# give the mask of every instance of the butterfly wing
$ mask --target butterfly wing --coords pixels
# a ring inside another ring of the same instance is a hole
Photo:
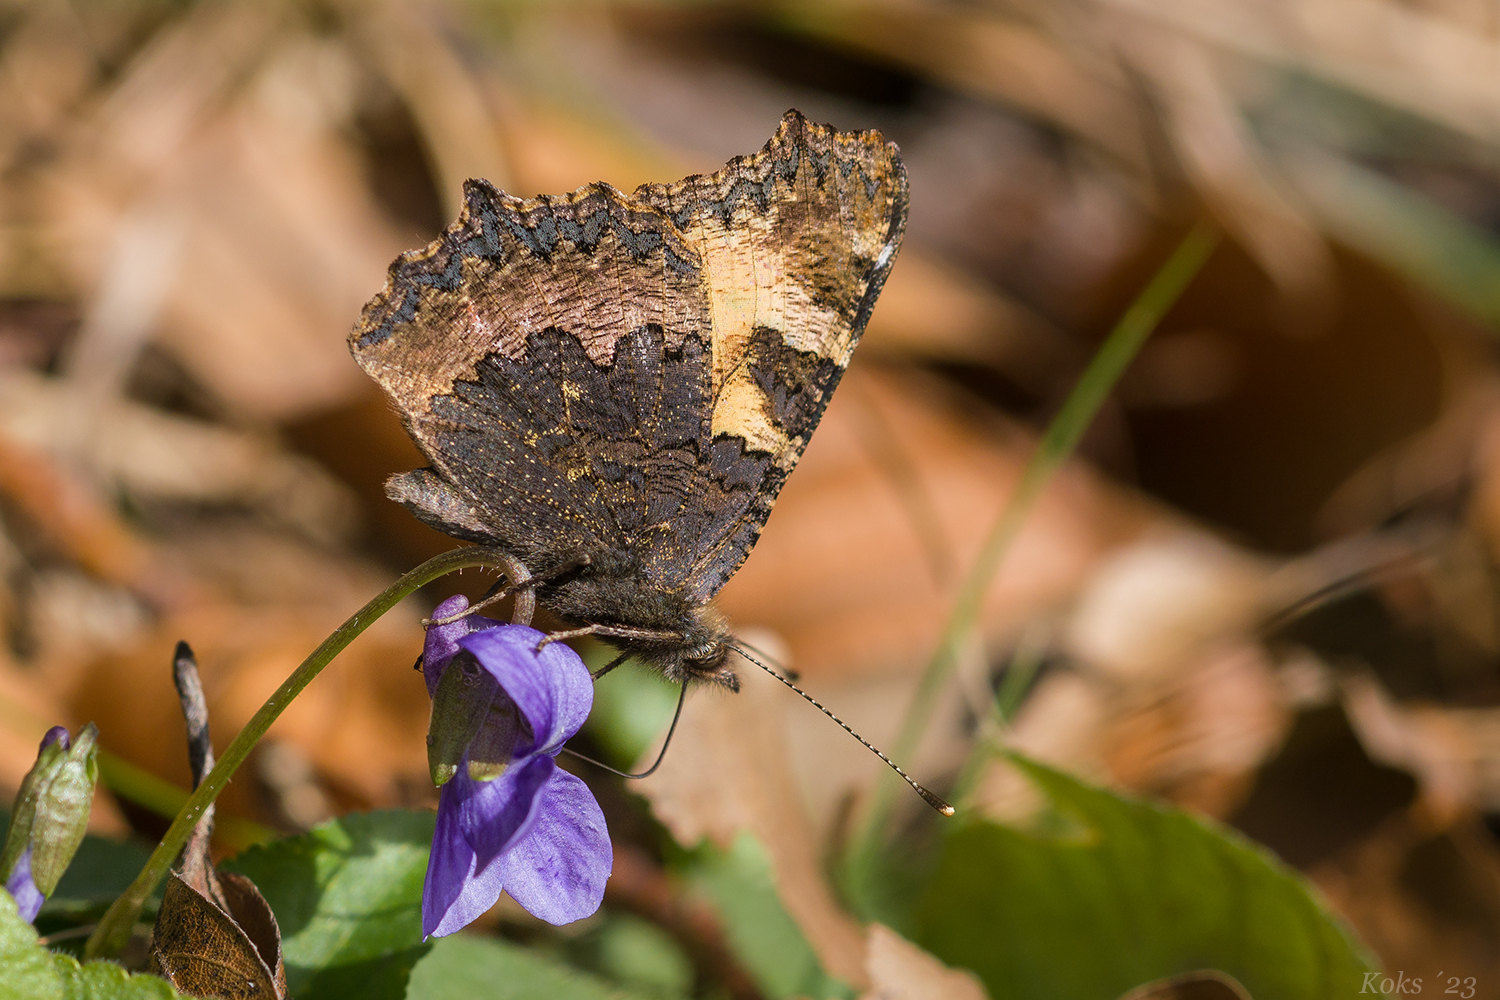
[[[570,195],[522,201],[471,180],[461,218],[436,242],[395,261],[386,287],[366,308],[349,341],[357,361],[389,392],[433,469],[396,478],[391,492],[427,522],[456,535],[504,545],[538,571],[568,552],[628,553],[650,584],[700,602],[710,598],[746,557],[846,365],[896,250],[905,219],[906,181],[895,149],[873,133],[843,134],[807,123],[793,111],[761,153],[733,161],[721,172],[624,194],[607,185],[591,185]]]
[[[800,457],[850,359],[893,262],[906,225],[908,197],[906,173],[897,148],[873,131],[842,133],[790,111],[760,153],[734,159],[716,174],[691,177],[672,185],[642,185],[632,196],[665,212],[701,260],[711,320],[713,401],[709,429],[716,448],[734,447],[768,460],[747,514],[700,546],[684,584],[697,600],[707,600],[727,581],[753,547],[785,480]]]

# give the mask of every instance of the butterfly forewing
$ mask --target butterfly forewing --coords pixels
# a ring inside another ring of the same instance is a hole
[[[521,201],[471,180],[460,219],[432,244],[395,261],[386,287],[367,307],[349,342],[357,360],[391,395],[433,468],[396,479],[391,493],[443,531],[504,546],[539,571],[577,552],[623,557],[641,583],[699,605],[712,597],[750,552],[787,475],[800,456],[857,342],[899,244],[906,217],[906,178],[897,150],[875,133],[840,133],[789,112],[766,148],[717,172],[625,193],[593,184],[570,195]]]

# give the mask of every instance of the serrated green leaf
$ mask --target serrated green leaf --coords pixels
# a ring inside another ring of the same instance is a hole
[[[1053,833],[1024,831],[983,821],[967,822],[950,836],[915,921],[914,940],[947,963],[974,970],[995,997],[1043,997],[1061,1000],[1112,1000],[1141,983],[1203,968],[1220,969],[1242,982],[1256,1000],[1321,1000],[1358,994],[1364,974],[1376,967],[1341,922],[1324,908],[1304,880],[1266,852],[1236,834],[1175,809],[1118,796],[1017,757],[1014,761],[1046,794],[1063,820]]]
[[[0,891],[0,998],[7,1000],[61,1000],[64,996],[62,984],[49,953],[39,945],[35,929],[21,917],[14,900],[8,892]]]
[[[435,818],[431,812],[393,811],[350,815],[323,824],[305,834],[249,849],[223,866],[253,879],[271,906],[281,928],[289,991],[300,1000],[351,996],[400,998],[407,976],[422,954],[421,909],[422,889]]]
[[[476,996],[492,1000],[629,1000],[636,996],[605,981],[544,958],[519,946],[496,939],[460,934],[437,940],[428,955],[412,970],[406,1000],[473,1000]]]
[[[180,996],[166,980],[152,975],[139,974],[131,975],[119,966],[107,961],[92,961],[81,964],[70,956],[55,954],[53,960],[62,988],[62,997],[66,1000],[171,1000]]]
[[[21,917],[9,893],[0,890],[0,1000],[174,1000],[178,995],[165,980],[149,975],[131,975],[113,963],[97,961],[81,964],[69,956],[50,952],[40,944],[35,929]]]

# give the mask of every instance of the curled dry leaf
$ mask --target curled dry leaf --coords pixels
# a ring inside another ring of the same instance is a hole
[[[233,873],[215,874],[217,897],[190,884],[174,871],[169,877],[153,936],[152,957],[153,971],[169,980],[178,991],[194,997],[220,997],[232,1000],[282,1000],[286,995],[276,922],[262,896],[248,879]],[[274,954],[276,965],[274,972],[267,967],[266,958]]]
[[[202,816],[185,848],[179,868],[171,873],[154,929],[150,957],[153,970],[168,979],[177,990],[192,996],[225,998],[229,1000],[285,1000],[286,986],[279,931],[274,915],[253,882],[240,874],[216,872],[209,851],[214,811],[211,805]],[[186,643],[179,643],[174,658],[174,677],[187,727],[189,757],[195,788],[214,763],[205,698],[194,655]]]
[[[950,968],[926,951],[911,943],[882,924],[870,924],[867,939],[867,969],[870,987],[860,1000],[987,1000],[987,994],[982,984],[974,974],[966,970]]]
[[[1119,1000],[1252,1000],[1247,990],[1234,978],[1216,970],[1202,970],[1160,980],[1140,986],[1123,995]]]

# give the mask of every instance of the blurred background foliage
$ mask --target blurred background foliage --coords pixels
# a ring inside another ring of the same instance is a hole
[[[9,799],[48,724],[97,722],[107,755],[94,826],[103,836],[159,835],[188,778],[169,655],[179,637],[198,649],[217,737],[226,740],[317,641],[395,574],[450,544],[382,497],[383,477],[422,464],[387,405],[348,357],[343,337],[396,253],[432,239],[454,216],[463,178],[482,175],[516,195],[673,179],[759,148],[788,106],[844,129],[878,128],[902,147],[912,187],[909,236],[852,369],[753,556],[720,597],[723,609],[871,740],[890,745],[965,573],[1036,440],[1117,316],[1196,221],[1212,217],[1228,236],[1138,358],[1008,554],[909,769],[995,823],[1036,823],[1044,799],[995,747],[1010,747],[1076,776],[1231,825],[1303,873],[1391,971],[1474,977],[1480,996],[1500,996],[1500,577],[1500,14],[1489,0],[801,0],[784,3],[599,3],[0,0],[0,798]],[[830,875],[865,814],[881,765],[807,707],[751,682],[739,698],[698,695],[660,775],[631,789],[584,770],[608,812],[618,856],[604,915],[558,935],[502,904],[487,930],[649,995],[787,995],[869,984],[902,947],[860,926],[876,916],[943,956],[941,919],[914,901],[940,868],[935,817],[903,798],[887,829],[890,864],[872,894]],[[471,575],[382,620],[296,702],[222,801],[224,850],[355,810],[430,805],[423,744],[427,708],[411,670],[424,611]],[[621,766],[649,750],[671,710],[672,693],[622,673],[602,686],[592,748]],[[440,990],[418,964],[411,995]]]

